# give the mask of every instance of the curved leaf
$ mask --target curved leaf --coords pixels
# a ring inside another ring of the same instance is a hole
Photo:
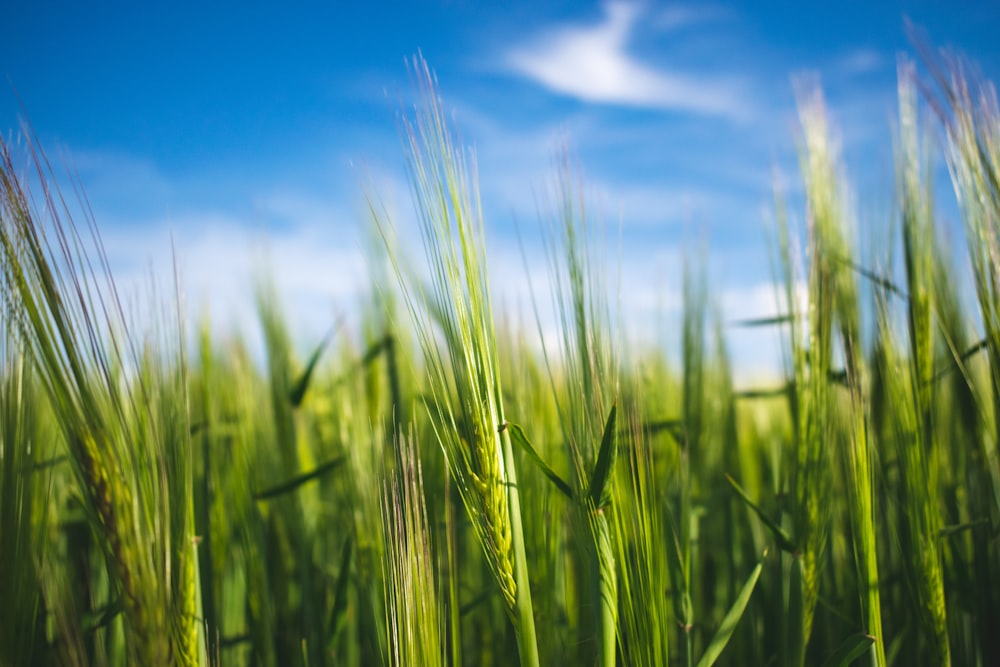
[[[762,570],[763,562],[767,555],[766,549],[761,559],[751,573],[730,609],[722,621],[715,635],[712,639],[698,663],[698,667],[711,667],[716,661],[728,643],[749,602]]]

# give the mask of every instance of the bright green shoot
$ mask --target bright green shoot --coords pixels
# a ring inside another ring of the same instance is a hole
[[[503,595],[509,616],[515,627],[522,664],[538,665],[538,653],[520,510],[520,499],[511,441],[506,426],[492,308],[486,266],[484,230],[474,172],[467,157],[455,143],[436,95],[434,77],[420,58],[415,63],[424,107],[412,124],[407,123],[408,158],[415,206],[420,223],[431,282],[427,293],[411,286],[414,276],[403,274],[399,256],[392,257],[417,333],[431,390],[430,419],[491,571]],[[378,223],[388,235],[389,223],[372,207]]]

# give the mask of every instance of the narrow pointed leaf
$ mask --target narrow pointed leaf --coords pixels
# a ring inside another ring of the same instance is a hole
[[[677,419],[664,420],[644,423],[641,429],[651,437],[665,431],[679,444],[683,446],[685,438],[685,426],[682,420]]]
[[[328,634],[331,646],[335,646],[342,631],[346,624],[348,604],[348,588],[353,550],[353,541],[349,535],[343,547],[340,565],[336,582],[334,602],[330,617]]]
[[[295,490],[302,485],[322,476],[343,464],[346,461],[343,455],[322,464],[310,471],[296,476],[280,484],[256,493],[253,496],[255,500],[266,500]]]
[[[235,636],[225,636],[220,638],[219,643],[219,649],[228,649],[245,644],[249,644],[252,640],[251,634],[242,634]]]
[[[519,425],[509,423],[505,426],[510,432],[512,442],[522,448],[541,470],[566,497],[572,500],[574,496],[572,489],[568,483],[564,480],[544,462],[532,445]]]
[[[908,299],[909,297],[906,291],[887,278],[871,270],[866,268],[855,262],[843,257],[834,256],[834,258],[854,271],[878,287],[894,294],[903,299]]]
[[[490,589],[479,594],[469,601],[463,604],[460,609],[460,615],[464,617],[494,597],[495,593]]]
[[[789,553],[793,553],[797,551],[797,547],[787,533],[759,507],[752,501],[732,477],[727,474],[726,479],[744,502],[761,520],[774,536],[778,546],[780,549]]]
[[[610,492],[611,474],[617,455],[618,440],[615,426],[617,410],[617,405],[613,404],[607,420],[598,457],[590,484],[590,495],[597,508],[605,508],[610,502]]]
[[[731,607],[723,619],[715,635],[712,639],[698,663],[698,667],[712,667],[728,643],[746,609],[762,570],[763,560],[767,554],[766,549],[762,558],[754,568]]]
[[[847,369],[830,369],[827,373],[828,382],[829,381],[834,384],[838,384],[844,386],[848,386]]]
[[[731,322],[730,326],[745,328],[751,328],[772,326],[783,325],[792,322],[793,318],[792,314],[781,314],[776,316],[736,320]]]
[[[950,373],[962,367],[962,364],[978,353],[986,349],[988,345],[988,340],[984,338],[975,343],[960,354],[956,353],[950,358],[944,361],[938,363],[939,369],[933,377],[933,381],[937,381],[946,376]]]
[[[56,466],[68,461],[69,457],[66,455],[60,455],[55,457],[34,463],[30,469],[31,472],[40,472]]]
[[[119,597],[114,600],[90,612],[85,614],[81,623],[82,628],[85,633],[92,633],[105,627],[111,623],[124,609],[124,604],[122,599]]]
[[[355,377],[358,371],[365,368],[371,364],[382,354],[393,345],[393,340],[391,334],[387,334],[370,345],[363,356],[356,363],[352,364],[349,371],[342,374],[333,382],[333,386],[339,386]]]
[[[823,663],[823,667],[847,667],[855,660],[865,653],[874,644],[875,638],[863,632],[859,632],[846,638]]]
[[[734,397],[740,399],[765,399],[783,397],[787,395],[790,389],[790,385],[785,385],[780,387],[763,389],[750,389],[739,391],[734,393]]]
[[[938,531],[938,536],[941,538],[952,536],[977,528],[990,525],[990,518],[983,517],[978,519],[967,522],[945,526]]]
[[[384,349],[391,345],[392,340],[391,335],[387,334],[379,340],[372,344],[358,363],[358,367],[365,367],[372,363],[382,353]]]
[[[305,369],[290,391],[289,398],[291,404],[294,408],[298,408],[301,404],[303,400],[314,371],[323,352],[333,337],[332,330],[321,342],[310,357]]]

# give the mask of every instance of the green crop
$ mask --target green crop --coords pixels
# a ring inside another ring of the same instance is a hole
[[[684,256],[679,356],[637,344],[621,315],[600,220],[568,158],[540,210],[544,266],[524,262],[527,274],[548,270],[553,313],[532,302],[538,330],[518,330],[497,312],[491,289],[490,256],[473,152],[459,143],[427,64],[414,62],[421,99],[402,129],[417,230],[406,230],[375,189],[367,190],[371,283],[355,330],[341,323],[303,349],[267,278],[256,287],[262,353],[252,352],[250,331],[225,340],[200,321],[192,338],[175,302],[152,294],[141,317],[126,318],[91,214],[64,201],[56,177],[28,127],[23,144],[0,143],[0,667],[30,665],[700,665],[1000,665],[1000,224],[1000,115],[992,86],[967,79],[960,65],[926,56],[929,82],[910,63],[900,66],[892,215],[860,224],[820,90],[799,89],[801,196],[776,196],[775,289],[781,312],[732,326],[712,295],[705,249]],[[780,328],[786,365],[770,385],[737,387],[727,344],[750,326]],[[952,236],[932,191],[935,153],[950,172],[968,253],[953,256],[941,240]],[[890,243],[862,252],[861,229],[876,228]]]

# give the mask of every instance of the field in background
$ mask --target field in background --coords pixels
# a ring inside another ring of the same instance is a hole
[[[864,257],[857,249],[843,174],[818,90],[801,91],[801,157],[806,209],[791,217],[777,195],[773,249],[780,316],[737,325],[780,328],[787,364],[783,383],[736,391],[726,345],[733,324],[715,306],[696,253],[685,263],[679,365],[657,351],[628,349],[606,289],[610,269],[596,259],[579,188],[567,170],[548,215],[547,256],[560,337],[551,357],[538,353],[537,331],[512,331],[494,318],[475,175],[446,123],[427,66],[416,64],[424,105],[406,127],[406,153],[425,254],[398,248],[393,221],[374,192],[367,195],[378,248],[370,260],[372,296],[359,331],[336,331],[309,351],[292,349],[293,326],[265,286],[257,294],[266,361],[261,365],[241,340],[221,342],[203,325],[195,349],[185,350],[186,322],[153,293],[145,326],[125,321],[92,219],[72,220],[36,140],[0,147],[0,240],[4,326],[0,346],[0,665],[423,665],[1000,664],[1000,461],[1000,115],[992,86],[967,81],[958,62],[919,76],[910,64],[900,68],[894,213],[885,221],[893,246]],[[948,164],[968,245],[967,266],[953,266],[933,201],[932,156],[938,151]],[[955,276],[971,270],[976,299],[966,299]]]

